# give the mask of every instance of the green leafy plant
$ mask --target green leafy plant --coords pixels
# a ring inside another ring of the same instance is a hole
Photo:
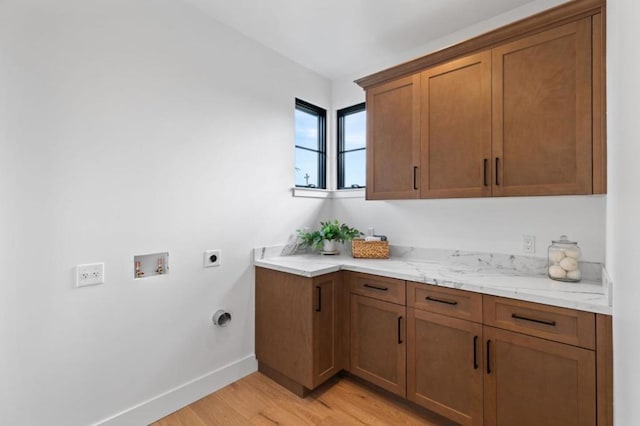
[[[297,234],[304,245],[316,249],[322,248],[324,240],[335,240],[341,243],[348,241],[356,237],[363,235],[360,231],[345,224],[340,224],[336,218],[334,221],[320,222],[321,226],[319,230],[311,232],[304,232],[300,230],[297,230]]]

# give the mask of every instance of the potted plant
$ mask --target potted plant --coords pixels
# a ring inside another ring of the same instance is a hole
[[[336,252],[336,243],[343,243],[361,235],[363,235],[360,231],[345,224],[340,224],[337,219],[333,221],[320,222],[321,226],[319,230],[311,232],[305,232],[297,230],[298,235],[303,245],[316,249],[321,249],[323,252],[332,253]]]

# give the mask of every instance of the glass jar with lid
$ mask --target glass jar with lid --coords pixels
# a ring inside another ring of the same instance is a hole
[[[577,243],[569,240],[566,235],[562,235],[559,240],[553,240],[548,249],[548,274],[549,278],[560,281],[573,282],[579,282],[581,279],[580,265],[581,251]]]

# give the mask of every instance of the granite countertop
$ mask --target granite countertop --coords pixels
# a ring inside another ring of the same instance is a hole
[[[612,310],[610,300],[611,292],[610,283],[606,278],[606,273],[600,264],[586,262],[581,265],[584,279],[578,283],[570,283],[551,280],[545,275],[546,259],[484,253],[392,247],[390,259],[355,259],[349,255],[325,256],[317,254],[281,255],[281,248],[255,248],[254,265],[307,277],[313,277],[341,270],[359,272],[486,294],[611,315]]]

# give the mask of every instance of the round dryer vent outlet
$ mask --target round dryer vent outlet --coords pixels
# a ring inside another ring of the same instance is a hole
[[[227,312],[223,310],[217,310],[213,315],[212,320],[214,324],[222,327],[226,326],[230,323],[232,318],[230,313]]]

